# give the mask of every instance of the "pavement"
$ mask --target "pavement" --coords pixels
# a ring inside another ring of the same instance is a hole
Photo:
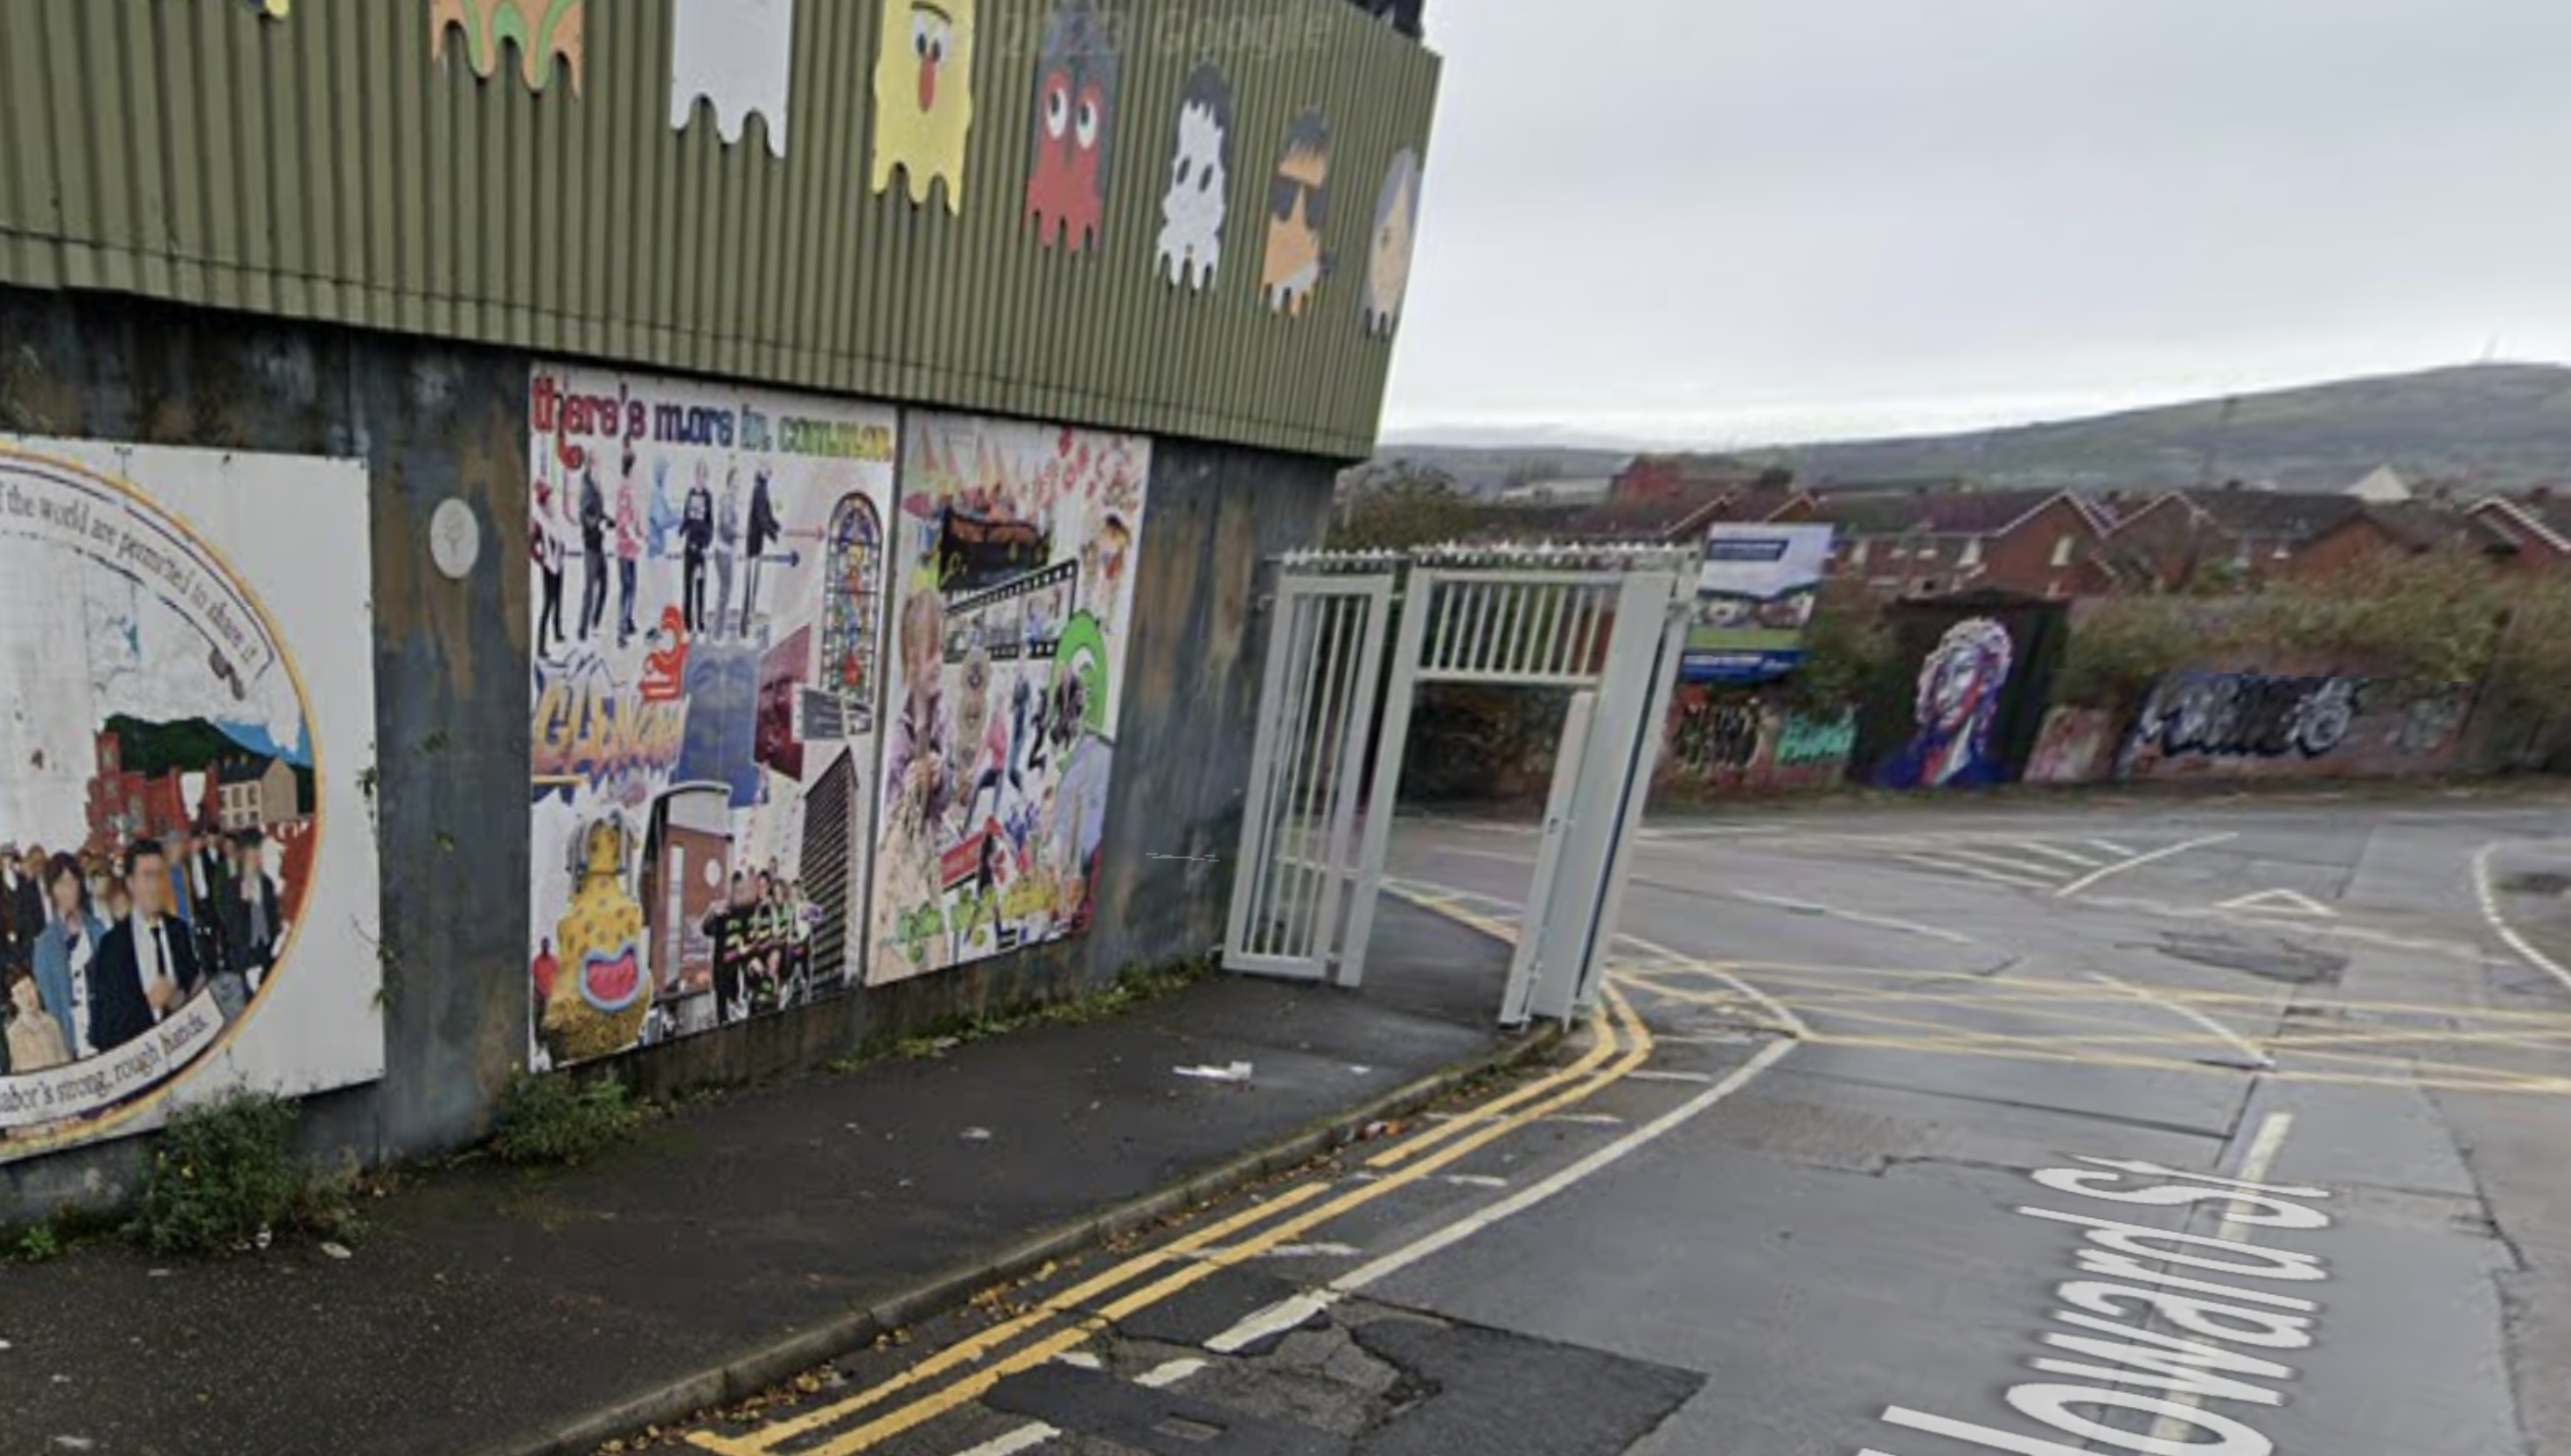
[[[1178,1215],[1203,1200],[1307,1160],[1363,1123],[1425,1104],[1473,1072],[1543,1050],[1540,1039],[1502,1040],[1491,1027],[1496,995],[1453,976],[1485,942],[1448,921],[1406,910],[1383,921],[1383,965],[1408,968],[1398,994],[1375,998],[1236,978],[1205,982],[1113,1021],[1043,1028],[917,1060],[798,1080],[684,1107],[596,1166],[538,1176],[479,1162],[404,1176],[344,1261],[308,1245],[206,1261],[160,1260],[109,1242],[0,1275],[0,1456],[517,1456],[592,1449],[623,1429],[747,1393],[1045,1262]],[[1176,1068],[1252,1064],[1247,1085],[1187,1079]]]
[[[1639,846],[1609,995],[1565,1066],[1487,1092],[1392,1143],[1362,1148],[914,1326],[910,1340],[818,1362],[795,1383],[635,1439],[635,1445],[739,1456],[2058,1456],[2088,1450],[2466,1456],[2571,1452],[2571,921],[2548,874],[2571,874],[2556,803],[2370,794],[2279,802],[1951,803],[1655,822]],[[1425,820],[1396,832],[1397,893],[1505,937],[1523,910],[1536,836],[1522,824]],[[1367,994],[1400,994],[1401,968],[1385,966]],[[1479,964],[1496,978],[1507,950],[1493,937]]]

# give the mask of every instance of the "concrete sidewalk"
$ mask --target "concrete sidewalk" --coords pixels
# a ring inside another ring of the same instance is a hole
[[[369,1232],[345,1261],[306,1245],[210,1262],[164,1261],[112,1244],[0,1273],[0,1452],[120,1456],[512,1456],[581,1451],[645,1423],[747,1394],[1031,1265],[1320,1151],[1355,1123],[1428,1101],[1474,1073],[1536,1049],[1494,1034],[1498,973],[1467,931],[1387,902],[1376,963],[1385,994],[1355,995],[1231,978],[1207,982],[1109,1023],[1046,1028],[907,1062],[777,1084],[679,1112],[598,1166],[538,1177],[479,1162],[411,1179],[368,1210]],[[1249,1085],[1186,1080],[1175,1067],[1253,1063]]]

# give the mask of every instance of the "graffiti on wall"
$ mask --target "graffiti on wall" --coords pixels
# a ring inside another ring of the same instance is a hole
[[[874,71],[870,190],[878,197],[890,192],[896,170],[907,179],[907,196],[914,208],[928,205],[934,184],[943,181],[947,212],[961,214],[969,138],[974,112],[973,91],[977,0],[882,0],[881,38]]]
[[[1213,286],[1221,264],[1233,170],[1234,98],[1231,84],[1222,71],[1209,63],[1193,72],[1181,100],[1169,179],[1162,205],[1162,225],[1157,243],[1158,266],[1164,279],[1202,293]]]
[[[372,760],[373,694],[367,477],[348,461],[0,439],[0,1162],[153,1125],[167,1101],[239,1086],[297,1093],[356,1085],[383,1075],[376,850],[358,787]]]
[[[914,416],[905,431],[900,508],[892,546],[897,585],[874,889],[869,984],[896,981],[1085,932],[1092,917],[1132,620],[1136,554],[1142,542],[1150,444],[1139,438],[960,417]]]
[[[2104,711],[2072,707],[2055,707],[2048,714],[2024,778],[2031,783],[2062,784],[2090,782],[2104,776],[2110,764],[2115,735],[2110,715]]]
[[[718,133],[726,144],[739,144],[754,112],[764,119],[769,150],[776,157],[784,157],[788,134],[795,0],[674,0],[672,58],[671,126],[684,131],[692,121],[700,98],[711,105]]]
[[[1666,784],[1728,792],[1779,792],[1827,787],[1840,781],[1855,745],[1856,726],[1852,710],[1828,717],[1788,711],[1751,700],[1718,700],[1702,687],[1682,687],[1674,700],[1659,779]]]
[[[2161,680],[2138,715],[2121,755],[2120,770],[2132,777],[2214,772],[2266,776],[2438,771],[2458,753],[2473,698],[2469,687],[2328,675],[2302,676],[2245,671],[2180,673]]]
[[[1877,774],[1882,786],[1913,789],[1984,786],[2003,781],[2006,768],[1994,750],[1992,734],[2015,664],[2015,647],[2006,627],[1988,618],[1970,618],[1949,627],[1919,667],[1913,703],[1913,731],[1909,741]]]
[[[532,682],[531,1065],[555,1068],[719,1027],[834,993],[853,982],[859,965],[880,682],[895,422],[888,408],[549,365],[531,377],[531,595],[537,606]]]
[[[429,0],[432,60],[442,60],[450,31],[460,32],[464,55],[476,75],[487,82],[497,74],[510,44],[519,52],[524,82],[531,91],[543,92],[560,64],[574,96],[581,94],[586,0]]]

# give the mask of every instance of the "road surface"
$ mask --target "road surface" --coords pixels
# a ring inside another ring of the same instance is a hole
[[[1646,830],[1625,907],[1614,992],[1570,1061],[1134,1245],[1097,1255],[818,1373],[787,1398],[690,1433],[701,1448],[750,1456],[1367,1453],[1371,1456],[1931,1456],[2153,1453],[2479,1456],[2571,1450],[2571,980],[2550,945],[2571,946],[2555,804],[2437,799],[2196,805],[1910,807],[1662,823]],[[1527,883],[1533,836],[1507,824],[1434,820],[1403,825],[1394,868],[1411,903],[1506,934]],[[1380,965],[1367,994],[1400,995],[1404,966]]]

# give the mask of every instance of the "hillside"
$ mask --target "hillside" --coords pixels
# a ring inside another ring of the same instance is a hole
[[[2386,463],[2414,483],[2449,479],[2478,490],[2503,490],[2571,478],[2571,366],[2490,364],[2423,371],[1962,435],[1865,440],[1732,453],[1790,464],[1803,480],[1816,482],[1961,477],[1992,485],[2067,485],[2097,488],[2189,485],[2205,477],[2273,483],[2288,489],[2341,489]],[[1385,449],[1385,457],[1432,458],[1450,474],[1471,480],[1535,464],[1523,448],[1478,449],[1405,445]],[[1567,474],[1607,473],[1593,453]]]

